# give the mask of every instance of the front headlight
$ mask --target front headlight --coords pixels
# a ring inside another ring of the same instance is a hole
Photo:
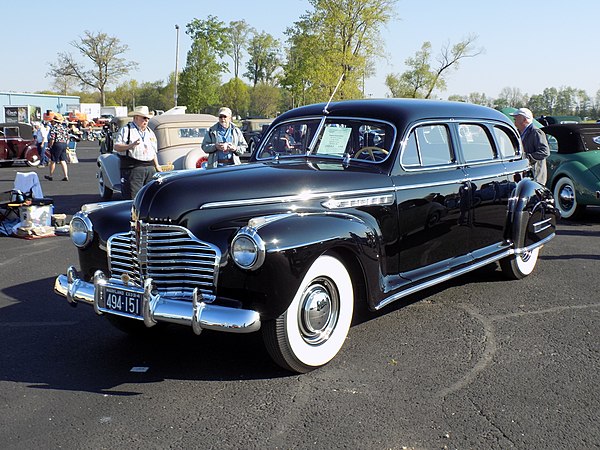
[[[93,229],[92,224],[87,215],[81,213],[77,213],[73,218],[70,223],[70,235],[73,242],[78,248],[84,248],[88,246],[92,241],[93,237]]]
[[[265,244],[258,234],[255,229],[247,227],[243,227],[234,238],[231,245],[231,255],[234,261],[240,268],[248,270],[255,270],[262,266],[265,258]]]

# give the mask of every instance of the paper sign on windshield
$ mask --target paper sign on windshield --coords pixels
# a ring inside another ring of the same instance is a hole
[[[319,146],[318,153],[323,154],[342,155],[345,153],[352,129],[351,128],[335,127],[327,127],[325,129]]]

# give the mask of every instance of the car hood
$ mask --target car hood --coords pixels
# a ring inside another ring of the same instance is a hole
[[[296,160],[292,161],[247,164],[208,170],[190,170],[164,175],[144,187],[136,197],[134,204],[139,218],[144,220],[165,219],[167,223],[175,222],[186,213],[193,210],[235,206],[242,204],[273,204],[280,203],[288,205],[305,197],[319,196],[344,191],[360,192],[366,189],[389,188],[391,185],[390,178],[381,173],[375,165],[364,165],[360,167],[344,167],[341,163],[312,160]]]

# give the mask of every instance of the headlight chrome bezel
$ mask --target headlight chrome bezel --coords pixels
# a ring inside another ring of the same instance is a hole
[[[80,212],[75,214],[70,223],[69,229],[69,233],[72,241],[75,246],[81,249],[88,247],[91,243],[93,239],[93,225],[87,214]]]
[[[255,228],[249,227],[244,227],[236,234],[231,243],[230,254],[236,265],[242,269],[253,271],[258,269],[263,265],[266,255],[265,244]],[[243,250],[243,243],[250,244],[245,247],[250,250]]]

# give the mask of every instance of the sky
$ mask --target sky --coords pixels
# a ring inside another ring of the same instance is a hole
[[[415,54],[426,40],[431,42],[434,56],[444,45],[457,43],[470,34],[477,35],[476,47],[484,49],[482,54],[462,61],[458,70],[449,72],[446,91],[436,93],[436,97],[444,99],[451,95],[466,95],[473,92],[483,93],[488,97],[497,98],[504,87],[515,88],[528,95],[541,94],[545,88],[571,87],[585,90],[593,99],[600,90],[600,60],[597,46],[597,18],[600,14],[600,0],[579,0],[571,4],[562,0],[529,1],[525,0],[486,1],[478,0],[435,0],[429,1],[399,0],[395,11],[397,18],[381,29],[384,57],[375,61],[376,75],[365,82],[365,93],[375,98],[390,95],[384,80],[389,73],[400,74],[406,69],[404,61]],[[194,19],[204,19],[211,14],[226,23],[243,19],[259,32],[267,32],[284,42],[284,31],[312,6],[305,0],[229,0],[225,2],[189,0],[107,1],[91,3],[87,6],[54,7],[44,0],[10,1],[2,7],[3,63],[0,72],[0,91],[31,92],[51,89],[52,79],[45,76],[51,63],[56,61],[58,52],[78,52],[68,43],[78,40],[85,30],[95,33],[102,32],[117,38],[130,49],[124,56],[138,63],[139,67],[120,82],[132,79],[142,82],[166,81],[170,73],[175,70],[177,49],[177,32],[174,25],[179,25],[179,70],[183,69],[191,41],[185,32],[187,24]],[[227,81],[233,75],[227,74],[222,81]]]

